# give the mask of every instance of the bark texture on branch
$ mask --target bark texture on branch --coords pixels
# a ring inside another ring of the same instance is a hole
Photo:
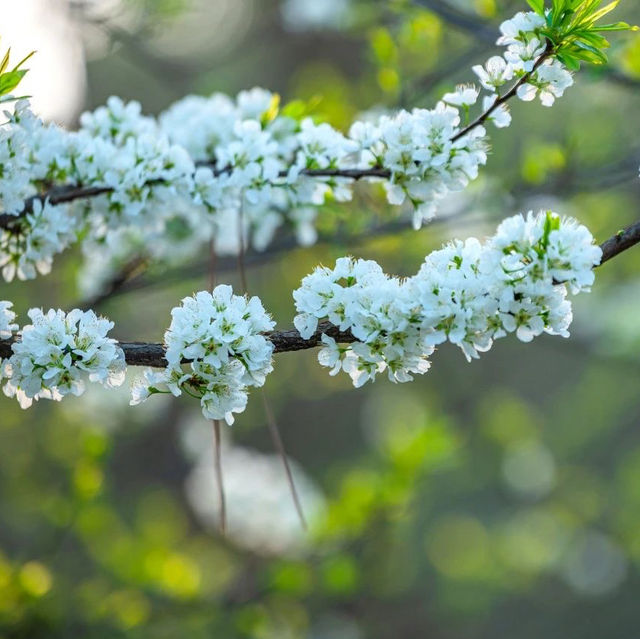
[[[615,235],[604,242],[601,246],[603,253],[601,264],[603,264],[616,256],[632,247],[640,242],[640,222],[637,222],[620,231]]]
[[[318,331],[309,339],[305,341],[295,329],[280,331],[274,331],[264,334],[274,345],[274,353],[281,353],[312,349],[320,345],[322,333],[332,337],[339,343],[353,343],[355,339],[350,332],[341,332],[334,326],[325,322],[319,324]],[[165,348],[162,344],[156,343],[130,342],[119,342],[120,346],[124,351],[127,364],[135,366],[147,366],[157,368],[164,368],[167,364],[165,357]],[[17,339],[0,340],[0,360],[10,357],[12,353],[11,346]]]

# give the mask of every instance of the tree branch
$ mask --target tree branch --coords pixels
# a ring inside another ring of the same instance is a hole
[[[0,214],[0,229],[5,229],[10,231],[19,225],[19,221],[27,215],[33,212],[33,206],[36,201],[44,203],[47,199],[51,205],[55,205],[69,203],[76,200],[90,198],[111,193],[116,189],[108,186],[93,186],[89,187],[72,185],[60,185],[40,194],[33,195],[25,201],[23,209],[16,215]],[[392,171],[379,167],[372,167],[364,169],[303,169],[299,174],[311,177],[338,177],[355,180],[366,178],[374,178],[389,179]],[[211,168],[214,174],[218,176],[231,171],[231,167],[220,169],[215,169],[215,164],[210,162],[197,162],[196,166],[203,166]],[[144,183],[149,186],[161,184],[163,180],[152,180]],[[278,177],[283,178],[287,177],[287,172],[283,170]]]
[[[472,130],[479,126],[484,124],[496,110],[516,96],[519,88],[528,82],[531,77],[537,70],[553,53],[553,47],[552,42],[548,41],[544,52],[536,61],[531,71],[526,73],[504,94],[496,99],[492,106],[479,116],[476,120],[460,131],[452,138],[452,143],[468,134]]]
[[[333,338],[339,343],[352,343],[356,340],[349,331],[344,332],[327,322],[322,322],[313,336],[307,340],[303,339],[295,329],[265,333],[266,337],[274,344],[274,353],[293,352],[315,348],[321,344],[321,335],[325,334]],[[120,342],[128,365],[161,368],[166,367],[165,352],[164,346],[158,343]],[[601,265],[607,262],[640,242],[640,220],[603,242],[600,247],[603,252]],[[12,354],[11,345],[20,338],[13,338],[6,340],[0,340],[0,359],[9,358]]]
[[[600,247],[603,253],[601,265],[607,262],[623,252],[634,246],[640,242],[640,222],[637,222],[620,231],[615,235],[604,242]]]
[[[292,352],[311,349],[320,345],[322,333],[332,337],[339,343],[353,343],[355,339],[350,332],[342,332],[336,327],[328,323],[320,323],[317,332],[309,339],[305,341],[295,329],[265,333],[266,337],[274,344],[274,353]],[[125,354],[125,358],[128,365],[161,368],[166,367],[167,363],[165,359],[165,347],[158,343],[120,342],[119,344]],[[12,354],[11,345],[18,340],[14,338],[6,340],[0,340],[0,359],[9,358]]]

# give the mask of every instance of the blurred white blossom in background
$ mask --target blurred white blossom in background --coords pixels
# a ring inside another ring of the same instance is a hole
[[[505,454],[502,468],[505,481],[511,490],[522,497],[532,499],[538,499],[550,493],[556,485],[556,465],[552,454],[549,449],[540,442],[532,441],[520,441],[508,448]]]
[[[262,555],[298,555],[313,538],[302,527],[280,457],[275,454],[265,454],[256,450],[234,445],[228,438],[228,430],[223,428],[222,463],[227,516],[227,538],[232,543]],[[182,429],[182,442],[186,453],[196,464],[187,479],[185,487],[188,500],[202,524],[211,529],[217,529],[219,524],[219,503],[214,462],[212,422],[196,417]],[[295,483],[307,522],[311,525],[320,518],[324,510],[325,500],[319,488],[296,462],[289,459]]]
[[[573,541],[563,562],[562,575],[570,587],[580,594],[595,597],[606,595],[617,589],[623,582],[627,574],[627,561],[622,550],[607,536],[599,531],[587,530]]]

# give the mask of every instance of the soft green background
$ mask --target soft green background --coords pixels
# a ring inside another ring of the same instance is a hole
[[[338,639],[416,637],[463,639],[504,637],[596,639],[636,635],[640,587],[640,251],[630,251],[599,270],[593,294],[577,300],[571,340],[543,337],[528,346],[507,338],[472,365],[451,345],[434,354],[432,371],[410,385],[395,386],[383,380],[354,391],[347,377],[330,378],[310,352],[278,356],[266,388],[290,456],[298,462],[301,492],[312,522],[308,534],[299,530],[277,460],[257,455],[273,453],[259,391],[253,393],[248,409],[227,432],[226,444],[253,449],[228,470],[228,493],[235,526],[226,539],[197,514],[185,490],[197,461],[184,440],[195,439],[205,473],[213,458],[211,433],[193,400],[152,398],[145,407],[128,408],[126,390],[112,395],[97,390],[59,405],[41,401],[26,413],[8,398],[0,399],[0,638],[74,637]],[[82,27],[88,40],[108,32],[110,45],[89,57],[86,108],[94,108],[112,94],[141,101],[146,112],[155,113],[186,93],[235,92],[258,84],[280,92],[284,100],[317,98],[316,110],[341,127],[367,107],[431,106],[442,91],[471,78],[470,65],[483,62],[493,49],[481,36],[525,3],[492,0],[396,2],[354,0],[337,27],[294,31],[284,23],[277,0],[132,0],[124,3],[137,19]],[[506,131],[492,131],[493,153],[479,183],[449,206],[451,217],[420,230],[367,236],[366,229],[390,218],[383,200],[364,188],[352,205],[329,206],[320,215],[322,229],[340,241],[248,260],[249,286],[284,328],[294,316],[291,292],[313,267],[347,253],[379,260],[389,273],[414,274],[426,253],[450,238],[490,233],[499,219],[524,209],[546,207],[577,216],[602,240],[639,216],[640,39],[615,37],[610,70],[583,70],[569,94],[551,110],[534,103],[513,105],[514,125]],[[197,260],[195,268],[151,272],[144,287],[115,296],[97,309],[115,321],[117,338],[159,340],[180,297],[208,286],[206,268]],[[35,305],[69,308],[80,300],[75,284],[78,254],[58,258],[53,274],[26,284],[0,284],[0,299],[13,299],[20,313]],[[626,0],[615,15],[630,22],[640,21],[638,4]],[[240,285],[233,262],[218,274],[219,280]],[[203,498],[216,512],[213,481]],[[456,26],[440,18],[443,9],[452,8]],[[466,31],[469,16],[479,29]]]

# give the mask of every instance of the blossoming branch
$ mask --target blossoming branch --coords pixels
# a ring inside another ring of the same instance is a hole
[[[212,240],[218,254],[238,254],[242,242],[259,250],[266,248],[281,225],[293,228],[301,245],[315,242],[317,208],[330,196],[339,202],[351,199],[354,180],[382,181],[389,204],[411,208],[416,228],[435,214],[437,202],[453,191],[463,190],[487,161],[488,139],[485,124],[506,127],[512,120],[506,102],[515,96],[528,101],[538,96],[549,107],[574,81],[559,57],[563,43],[550,41],[545,18],[534,12],[520,13],[502,25],[498,44],[506,48],[504,54],[472,68],[482,86],[467,85],[445,95],[433,110],[417,109],[354,122],[347,135],[309,117],[297,118],[293,108],[279,109],[278,96],[261,89],[242,92],[233,100],[219,93],[209,97],[187,96],[156,118],[142,115],[140,104],[111,98],[105,106],[82,116],[80,130],[72,133],[41,122],[23,101],[0,132],[0,265],[4,279],[28,279],[50,271],[53,257],[81,237],[91,270],[106,273],[113,261],[141,247],[155,259],[171,259],[194,254]],[[471,118],[480,101],[480,115]]]
[[[567,337],[573,310],[567,295],[588,291],[594,279],[593,268],[640,242],[640,222],[596,247],[587,228],[549,212],[509,218],[502,223],[494,236],[483,243],[474,238],[449,244],[430,254],[417,275],[404,280],[387,276],[376,262],[341,258],[334,269],[320,268],[306,278],[294,295],[298,312],[295,331],[273,331],[274,324],[258,298],[237,297],[227,285],[186,298],[172,313],[172,321],[163,344],[117,343],[106,335],[114,324],[91,313],[30,310],[31,325],[25,326],[20,334],[9,302],[0,302],[0,354],[5,395],[17,397],[23,407],[40,398],[59,400],[68,394],[82,394],[85,376],[110,388],[123,382],[124,362],[164,369],[156,372],[148,368],[132,388],[132,405],[158,393],[187,394],[200,400],[204,416],[233,423],[233,414],[245,410],[250,387],[261,387],[272,370],[272,354],[323,346],[317,357],[321,365],[331,368],[331,375],[344,370],[358,387],[385,371],[392,382],[406,382],[428,370],[435,347],[446,341],[458,346],[469,360],[490,349],[494,341],[513,332],[524,343],[543,333]]]

